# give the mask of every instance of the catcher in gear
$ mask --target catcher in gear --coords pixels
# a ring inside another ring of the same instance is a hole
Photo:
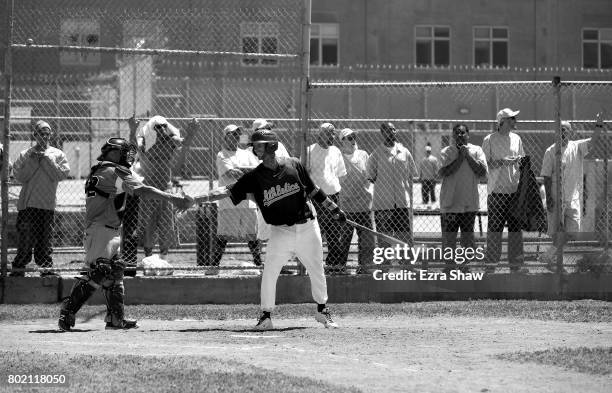
[[[108,310],[105,319],[107,329],[128,329],[138,327],[136,321],[124,319],[124,293],[123,278],[125,265],[118,255],[122,218],[125,207],[126,193],[134,194],[143,199],[155,199],[171,202],[180,210],[185,210],[193,205],[193,199],[188,196],[177,196],[144,184],[134,177],[130,170],[136,154],[136,146],[122,138],[111,138],[101,147],[101,154],[98,158],[99,163],[93,167],[85,184],[86,202],[86,214],[84,247],[86,251],[84,275],[77,278],[69,296],[63,300],[58,323],[59,329],[63,331],[69,331],[75,326],[75,315],[98,287],[103,289]]]

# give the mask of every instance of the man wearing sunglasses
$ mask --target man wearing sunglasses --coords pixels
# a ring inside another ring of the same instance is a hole
[[[341,178],[341,190],[340,207],[347,213],[347,218],[369,228],[373,227],[370,217],[370,211],[372,203],[372,185],[368,180],[366,172],[369,155],[366,151],[359,149],[357,142],[357,133],[348,127],[340,131],[338,135],[347,175]],[[343,265],[345,267],[354,231],[356,230],[358,238],[358,265],[357,274],[367,274],[369,270],[365,267],[373,262],[374,240],[372,233],[347,225],[341,225],[341,252]]]
[[[111,138],[101,147],[101,154],[98,158],[99,163],[92,168],[85,185],[86,198],[85,237],[84,244],[86,253],[85,260],[85,274],[78,278],[69,295],[62,303],[58,325],[61,331],[69,331],[74,327],[76,314],[98,287],[103,289],[107,306],[106,329],[129,329],[138,327],[136,321],[124,319],[124,289],[123,282],[125,263],[118,255],[121,228],[125,206],[126,193],[135,194],[144,200],[159,200],[174,204],[180,210],[185,210],[193,205],[192,197],[174,195],[144,184],[132,175],[130,170],[136,154],[136,146],[122,138]]]

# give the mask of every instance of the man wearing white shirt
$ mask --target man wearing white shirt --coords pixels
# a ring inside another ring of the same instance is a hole
[[[593,146],[597,146],[603,124],[600,113],[598,115],[595,131],[592,138],[577,140],[570,140],[574,133],[572,126],[568,121],[561,121],[561,128],[562,149],[561,158],[561,177],[562,181],[561,196],[561,227],[557,229],[557,223],[555,211],[555,203],[556,199],[558,170],[556,163],[556,143],[552,144],[545,152],[541,172],[544,179],[546,198],[548,225],[548,233],[553,239],[554,247],[545,253],[543,258],[550,270],[556,271],[555,260],[556,249],[567,241],[574,239],[577,233],[581,231],[581,213],[583,202],[583,181],[584,171],[583,166],[585,156],[591,151]]]
[[[502,233],[506,224],[508,228],[508,260],[511,272],[518,273],[528,273],[524,267],[523,246],[523,238],[520,221],[514,217],[511,210],[514,201],[517,197],[517,192],[520,176],[519,164],[521,157],[525,155],[520,136],[512,131],[516,129],[516,117],[520,112],[506,108],[499,111],[496,118],[497,122],[497,132],[487,135],[484,139],[482,149],[486,157],[489,171],[487,187],[488,191],[488,218],[486,262],[490,264],[486,270],[490,273],[495,272],[495,265],[500,261],[502,244]]]
[[[332,145],[334,140],[335,128],[331,123],[322,123],[317,134],[317,143],[311,145],[307,147],[307,154],[308,160],[307,168],[313,180],[328,196],[334,203],[339,204],[339,193],[341,189],[340,178],[347,175],[346,169],[341,151],[337,147]],[[341,247],[341,227],[332,217],[328,210],[316,203],[315,206],[322,232],[326,238],[328,251],[326,259],[327,266],[336,268],[331,272],[345,273],[342,267],[343,261]]]
[[[408,149],[397,141],[397,130],[392,122],[381,123],[380,129],[383,139],[383,143],[375,148],[367,161],[367,178],[374,184],[372,209],[375,213],[375,219],[377,230],[400,239],[412,246],[411,215],[411,202],[413,186],[413,177],[417,176],[418,171],[412,155]],[[378,239],[387,247],[391,247],[392,245]]]
[[[218,266],[225,250],[228,240],[246,238],[253,257],[254,264],[259,267],[262,263],[261,256],[261,245],[257,238],[257,207],[254,201],[246,200],[235,206],[229,199],[218,200],[218,212],[217,243],[213,262],[213,266]],[[223,129],[224,140],[224,148],[217,154],[216,163],[219,180],[219,187],[226,186],[234,183],[245,173],[253,169],[259,165],[259,160],[250,150],[238,148],[238,144],[243,130],[234,124],[230,124]]]
[[[341,178],[341,202],[340,206],[346,214],[347,218],[371,229],[372,225],[370,215],[372,200],[372,185],[368,180],[366,174],[367,161],[369,156],[366,151],[359,149],[357,142],[357,135],[351,128],[344,128],[338,135],[345,164],[347,175]],[[341,240],[344,265],[347,259],[354,231],[358,234],[358,261],[359,265],[358,274],[367,273],[365,266],[373,262],[374,239],[371,233],[345,224],[342,228]]]

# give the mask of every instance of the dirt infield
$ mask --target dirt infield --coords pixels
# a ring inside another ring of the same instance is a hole
[[[612,377],[574,372],[562,368],[529,363],[522,364],[497,359],[496,355],[519,351],[533,351],[561,347],[607,347],[612,343],[612,323],[574,323],[506,318],[452,317],[414,318],[403,316],[365,318],[352,316],[340,318],[342,329],[326,330],[310,318],[274,319],[275,329],[267,332],[251,332],[253,320],[180,320],[174,321],[142,320],[140,329],[132,331],[105,331],[100,316],[87,320],[77,320],[76,332],[58,333],[55,319],[12,322],[5,320],[0,323],[3,351],[94,354],[101,353],[172,357],[178,356],[211,357],[239,362],[247,367],[256,366],[294,376],[312,378],[334,384],[374,392],[408,391],[431,392],[577,392],[612,392]]]

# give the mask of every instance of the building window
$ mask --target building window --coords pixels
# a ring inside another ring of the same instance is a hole
[[[604,69],[608,68],[612,68],[612,28],[599,29],[585,28],[582,33],[583,49],[583,68],[600,68]]]
[[[339,25],[336,23],[314,23],[311,25],[310,48],[310,64],[313,66],[337,66],[339,57]]]
[[[482,26],[478,27],[474,27],[474,66],[497,67],[508,67],[508,29],[504,27],[497,27]]]
[[[443,26],[415,26],[415,32],[416,64],[422,66],[450,66],[450,28]]]
[[[245,22],[240,25],[242,44],[242,49],[243,53],[253,53],[274,54],[278,53],[278,39],[279,29],[277,23],[267,23]],[[243,64],[248,65],[263,65],[270,66],[279,64],[277,58],[243,58]]]
[[[67,46],[77,46],[100,47],[100,26],[98,21],[82,19],[68,19],[61,22],[61,31],[60,44]],[[98,66],[101,62],[101,57],[100,52],[88,52],[66,51],[60,51],[60,64],[70,66],[78,65],[93,66]]]

